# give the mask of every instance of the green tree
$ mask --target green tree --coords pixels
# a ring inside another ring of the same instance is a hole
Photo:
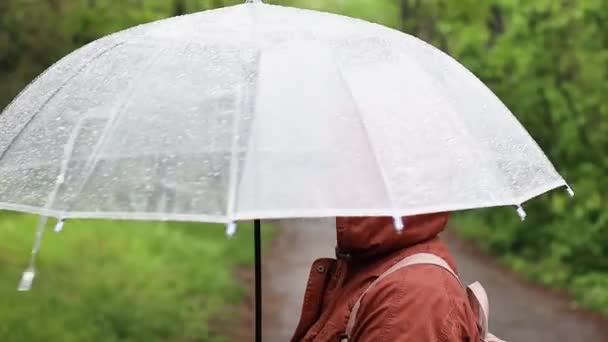
[[[583,302],[608,312],[608,179],[608,102],[603,97],[608,91],[608,2],[599,0],[580,1],[552,0],[526,1],[522,0],[464,1],[431,0],[425,1],[403,0],[401,14],[404,29],[432,41],[462,62],[483,80],[507,105],[527,128],[579,195],[573,200],[568,200],[563,193],[553,193],[526,205],[530,214],[523,225],[511,210],[487,210],[479,222],[477,213],[465,217],[463,229],[467,235],[477,238],[490,250],[504,257],[507,262],[539,281],[554,286],[567,288],[578,294]]]

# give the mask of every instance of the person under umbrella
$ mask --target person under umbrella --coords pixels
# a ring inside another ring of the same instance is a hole
[[[501,341],[490,334],[480,318],[487,319],[472,291],[466,291],[455,275],[456,265],[453,257],[438,236],[446,226],[450,213],[435,213],[404,218],[406,229],[400,233],[395,232],[393,219],[388,217],[344,217],[336,219],[337,244],[336,249],[336,259],[319,259],[313,263],[306,289],[300,321],[291,341],[415,341],[424,342]]]

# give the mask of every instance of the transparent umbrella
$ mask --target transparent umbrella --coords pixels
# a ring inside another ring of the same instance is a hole
[[[263,4],[256,0],[246,4],[177,17],[140,26],[102,38],[65,57],[30,84],[0,115],[0,208],[35,213],[46,217],[200,221],[226,223],[231,231],[236,221],[274,218],[384,215],[395,217],[396,228],[403,229],[402,216],[494,206],[515,206],[523,218],[522,202],[566,183],[516,118],[484,84],[454,59],[415,37],[376,24],[332,14]]]

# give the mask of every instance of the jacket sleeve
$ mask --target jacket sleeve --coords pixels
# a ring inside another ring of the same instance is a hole
[[[383,341],[452,342],[473,341],[479,341],[475,317],[468,304],[465,291],[457,281],[450,274],[435,266],[429,265],[415,265],[395,272],[384,279],[363,298],[351,341],[364,342]]]

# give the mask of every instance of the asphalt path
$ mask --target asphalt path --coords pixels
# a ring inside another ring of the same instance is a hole
[[[468,283],[479,280],[489,293],[491,310],[490,329],[494,334],[510,342],[562,341],[567,342],[597,342],[608,341],[608,326],[592,315],[576,310],[568,299],[522,281],[509,272],[500,268],[489,258],[478,252],[449,233],[441,237],[445,239],[457,261],[461,278]],[[283,227],[271,250],[266,253],[264,261],[264,341],[289,341],[298,320],[310,265],[317,257],[333,257],[333,247],[335,243],[335,231],[321,227],[302,226]]]

